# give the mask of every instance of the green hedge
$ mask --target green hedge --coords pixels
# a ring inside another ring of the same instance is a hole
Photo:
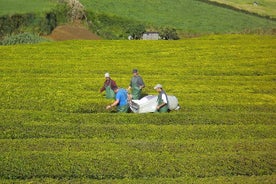
[[[135,31],[132,30],[140,30],[142,25],[144,31],[146,26],[141,23],[137,21],[129,20],[113,15],[103,14],[99,13],[95,13],[91,11],[88,12],[87,13],[87,17],[89,25],[89,28],[94,32],[101,36],[102,38],[114,40],[115,39],[122,39],[126,40],[130,34],[131,36]],[[131,27],[132,31],[130,29]]]
[[[118,125],[111,124],[105,125],[99,125],[92,122],[89,124],[80,125],[74,124],[60,124],[38,122],[40,123],[18,123],[16,128],[14,124],[1,125],[2,131],[1,139],[13,139],[36,138],[84,138],[117,139],[121,138],[128,139],[142,139],[145,135],[149,140],[153,139],[162,140],[173,140],[177,138],[181,140],[192,139],[201,139],[205,138],[216,139],[220,139],[225,138],[230,139],[234,136],[235,139],[254,138],[273,138],[273,133],[275,133],[274,126],[270,125],[237,125],[233,126],[229,125],[222,125],[218,126],[212,125],[203,125],[177,126],[163,125],[162,127],[155,125],[147,125],[143,124],[139,125],[126,124],[122,125],[118,124]],[[61,129],[64,132],[60,132]]]
[[[0,26],[4,29],[1,29],[0,36],[0,37],[4,37],[5,35],[9,35],[24,32],[25,30],[29,30],[35,33],[44,34],[48,34],[56,27],[57,23],[56,17],[55,14],[51,13],[46,13],[43,17],[33,14],[29,13],[31,14],[20,14],[14,15],[8,16],[10,15],[0,17]]]
[[[61,152],[39,152],[35,151],[23,152],[14,152],[2,153],[0,156],[1,163],[0,168],[0,174],[1,178],[10,179],[28,179],[32,177],[36,177],[45,178],[49,177],[54,178],[81,178],[83,177],[95,179],[112,179],[154,177],[170,178],[179,177],[186,175],[199,178],[221,176],[232,176],[237,175],[252,176],[269,175],[273,174],[275,167],[273,163],[275,157],[273,153],[256,152],[253,154],[248,154],[248,152],[229,153],[225,152],[221,153],[205,154],[172,154],[165,152],[150,152],[132,151],[122,148],[121,151],[110,150],[110,151],[100,150],[93,152],[73,152],[69,151]]]
[[[1,139],[0,142],[1,147],[0,148],[1,153],[14,152],[28,152],[32,151],[41,152],[61,152],[65,151],[76,152],[93,152],[106,151],[121,152],[123,147],[124,150],[145,152],[160,153],[165,152],[171,154],[180,154],[184,155],[195,154],[202,154],[231,153],[244,153],[253,154],[253,152],[264,153],[271,152],[274,148],[275,140],[272,138],[262,138],[255,136],[255,140],[251,137],[250,139],[244,138],[239,139],[233,134],[233,138],[214,139],[211,137],[207,137],[213,133],[211,133],[205,137],[190,137],[186,136],[186,138],[181,137],[167,140],[163,139],[150,139],[146,134],[144,138],[138,137],[125,139],[120,137],[116,138],[114,135],[110,140],[106,137],[101,137],[98,135],[94,135],[94,138],[80,138],[76,136],[72,138],[65,137],[65,135],[59,135],[59,138],[48,137],[46,138],[41,137],[36,139],[27,137],[20,139]],[[205,127],[203,126],[199,128]]]
[[[37,183],[62,184],[74,183],[91,184],[89,183],[98,184],[108,184],[112,183],[117,184],[135,184],[139,183],[150,184],[157,184],[164,183],[177,184],[181,183],[192,184],[196,183],[199,184],[215,184],[213,183],[226,184],[246,183],[255,184],[269,184],[273,183],[276,179],[276,175],[264,175],[262,176],[225,176],[217,177],[199,178],[191,177],[165,178],[141,178],[135,179],[131,178],[117,179],[105,179],[99,180],[87,178],[73,179],[75,178],[64,178],[60,179],[48,178],[35,178],[23,180],[13,179],[15,180],[10,180],[6,179],[1,181],[7,184],[33,183]]]
[[[238,124],[245,125],[258,124],[269,125],[273,125],[276,117],[275,113],[263,112],[227,112],[229,113],[221,112],[204,112],[200,111],[190,112],[179,112],[161,115],[162,114],[128,114],[119,116],[114,113],[103,113],[106,115],[102,117],[101,113],[66,113],[33,111],[16,110],[6,110],[0,109],[0,117],[1,121],[0,124],[7,125],[17,123],[21,123],[27,121],[49,122],[64,123],[83,123],[88,124],[92,122],[94,123],[101,124],[103,123],[107,125],[115,123],[116,124],[125,125],[133,123],[143,124],[145,121],[149,124],[156,125],[168,125],[172,124],[183,125],[206,125],[210,124],[215,125],[233,125]]]
[[[32,182],[37,183],[49,183],[53,184],[58,183],[58,184],[67,183],[80,183],[84,184],[88,183],[88,184],[92,183],[99,184],[108,184],[112,183],[117,184],[135,184],[139,183],[152,184],[157,184],[164,183],[177,184],[185,182],[185,183],[190,184],[195,184],[193,183],[202,184],[212,184],[216,183],[225,184],[248,183],[253,184],[270,184],[274,182],[276,178],[276,176],[274,175],[268,175],[266,176],[242,176],[224,177],[220,177],[198,178],[187,177],[171,178],[153,178],[135,179],[131,179],[127,178],[123,179],[116,179],[98,180],[86,178],[78,179],[64,179],[42,178],[44,179],[39,178],[35,178],[27,180],[5,180],[2,182],[9,184],[9,183],[16,184],[29,182],[32,183]]]
[[[30,44],[44,42],[50,41],[48,40],[37,35],[36,35],[29,33],[23,33],[21,34],[13,35],[5,37],[1,42],[0,40],[0,45],[7,45],[24,44]]]
[[[67,13],[69,8],[66,4],[58,3],[50,12],[34,13],[19,14],[5,15],[0,17],[0,28],[1,26],[0,34],[0,38],[14,34],[16,34],[26,32],[30,32],[36,34],[42,35],[46,35],[52,32],[52,31],[57,25],[68,21],[68,17]]]

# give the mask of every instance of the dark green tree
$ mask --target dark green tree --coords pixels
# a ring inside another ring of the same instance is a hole
[[[176,29],[168,27],[163,27],[165,28],[161,28],[160,35],[161,38],[167,40],[178,40],[179,38],[177,34]]]
[[[141,38],[144,32],[145,33],[146,31],[145,26],[141,24],[136,24],[138,25],[130,25],[126,32],[127,33],[131,36],[132,36],[133,39],[137,40]]]

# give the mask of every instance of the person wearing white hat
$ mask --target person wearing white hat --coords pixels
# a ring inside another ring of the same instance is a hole
[[[109,73],[105,73],[104,78],[105,76],[105,81],[103,86],[100,90],[100,94],[101,93],[104,91],[106,91],[106,98],[109,99],[113,99],[115,98],[115,94],[113,90],[117,87],[117,85],[115,81],[111,79],[110,75]]]
[[[161,84],[157,84],[154,88],[159,94],[158,95],[157,102],[157,106],[156,108],[157,112],[168,112],[169,108],[168,103],[168,99],[167,95],[163,89],[162,85]]]

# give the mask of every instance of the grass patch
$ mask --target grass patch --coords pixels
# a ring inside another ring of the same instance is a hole
[[[0,16],[7,15],[19,14],[32,13],[37,13],[49,11],[56,6],[57,2],[53,0],[23,0],[25,1],[17,0],[0,0]]]
[[[255,13],[256,13],[263,16],[268,16],[272,18],[276,18],[276,12],[275,10],[276,6],[276,2],[273,0],[261,0],[255,1],[256,3],[254,4],[254,1],[248,0],[230,0],[232,1],[226,0],[209,0],[216,2],[229,5],[237,8],[240,9]]]
[[[276,25],[275,21],[270,20],[246,14],[232,10],[219,7],[195,0],[185,0],[179,1],[175,0],[169,1],[164,0],[150,1],[143,0],[138,3],[134,0],[125,0],[114,2],[111,0],[81,0],[82,3],[88,11],[92,11],[98,13],[107,14],[111,16],[115,15],[120,17],[134,21],[142,22],[145,24],[153,26],[169,26],[175,28],[180,32],[196,34],[200,33],[204,34],[209,33],[222,33],[245,32],[249,30],[262,30],[273,29]]]

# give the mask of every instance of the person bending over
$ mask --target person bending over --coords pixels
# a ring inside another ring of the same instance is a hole
[[[127,113],[128,111],[129,106],[128,103],[128,95],[126,90],[122,88],[115,87],[114,90],[114,91],[116,95],[115,100],[112,104],[107,106],[106,109],[109,109],[116,106],[117,108],[117,112],[120,113]]]

